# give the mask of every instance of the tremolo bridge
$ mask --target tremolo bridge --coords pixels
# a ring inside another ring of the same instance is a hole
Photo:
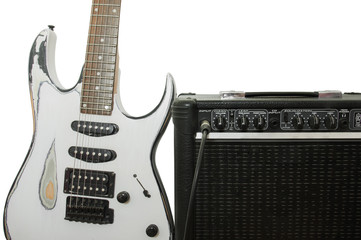
[[[114,210],[109,208],[109,201],[100,199],[79,197],[74,195],[79,195],[95,197],[112,198],[114,197],[115,173],[111,172],[100,171],[80,169],[68,168],[65,170],[64,193],[71,194],[71,196],[67,197],[66,211],[66,215],[65,219],[71,221],[75,221],[98,224],[109,224],[113,223],[114,215]]]

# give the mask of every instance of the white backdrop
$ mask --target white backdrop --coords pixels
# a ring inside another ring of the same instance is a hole
[[[130,114],[137,116],[146,114],[157,105],[163,93],[166,73],[171,71],[176,81],[178,92],[217,93],[221,90],[269,91],[309,91],[331,89],[338,89],[344,91],[361,91],[361,1],[307,0],[300,1],[284,0],[264,0],[252,1],[230,0],[124,0],[122,6],[120,37],[120,66],[122,71],[120,87],[123,103]],[[32,136],[32,115],[27,81],[28,55],[34,39],[40,31],[49,24],[55,25],[58,38],[56,62],[58,75],[64,86],[71,87],[77,82],[84,61],[91,4],[91,0],[35,0],[5,1],[1,4],[0,24],[1,28],[0,49],[0,77],[2,84],[0,91],[2,139],[0,147],[0,208],[4,205],[7,194],[29,148]],[[173,127],[171,122],[157,151],[157,163],[172,206],[174,201],[173,160]]]

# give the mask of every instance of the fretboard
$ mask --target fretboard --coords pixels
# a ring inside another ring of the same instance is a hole
[[[119,22],[121,6],[121,0],[93,0],[91,20],[89,30],[86,58],[83,74],[81,106],[81,113],[99,115],[111,115],[113,108],[115,77],[116,77],[118,36],[119,30]]]

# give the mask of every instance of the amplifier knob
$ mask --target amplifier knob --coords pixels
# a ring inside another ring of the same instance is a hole
[[[220,116],[216,116],[218,117],[216,118],[214,123],[216,128],[219,130],[221,130],[225,129],[227,122],[226,124],[226,120],[225,116],[221,115]]]
[[[265,123],[265,118],[261,116],[257,116],[259,117],[255,117],[253,122],[256,129],[261,130],[265,127],[266,121]]]
[[[337,127],[337,123],[335,117],[331,115],[327,115],[325,119],[325,124],[326,128],[332,130],[330,129],[335,129]]]
[[[309,124],[311,129],[315,129],[313,130],[319,129],[320,125],[320,121],[318,117],[316,115],[312,115],[312,117],[311,115],[308,122]]]
[[[237,120],[238,126],[242,131],[244,131],[248,129],[249,125],[249,119],[247,117],[243,116],[241,117]]]
[[[299,116],[295,116],[292,121],[294,128],[299,130],[302,129],[303,129],[304,123],[304,121],[302,117],[298,115]]]

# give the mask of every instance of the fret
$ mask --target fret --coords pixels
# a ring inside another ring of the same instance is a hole
[[[114,87],[114,85],[112,84],[104,84],[90,83],[84,83],[84,84],[93,86],[97,86],[110,87]]]
[[[115,15],[104,15],[96,14],[92,14],[91,17],[105,17],[114,18],[118,18],[121,16]]]
[[[89,36],[102,37],[117,38],[119,37],[116,35],[111,35],[97,34],[89,34]],[[105,44],[100,44],[103,45]]]
[[[108,6],[121,7],[121,5],[113,4],[105,4],[95,3],[92,5],[104,6]]]
[[[89,32],[92,34],[100,35],[103,36],[105,35],[118,36],[118,27],[108,27],[94,26],[90,26],[90,28]]]
[[[112,56],[113,57],[117,55],[115,54],[108,53],[96,52],[87,52],[88,55],[95,55],[100,56],[98,55],[107,56]]]
[[[98,106],[102,106],[102,108],[106,108],[104,107],[112,104],[112,103],[111,101],[98,103],[96,102],[88,102],[82,101],[83,105],[86,104],[86,106],[93,105],[94,107],[94,105]]]
[[[110,65],[111,64],[115,64],[115,61],[111,62],[100,61],[92,60],[86,60],[86,63],[93,63],[102,64],[106,64]]]
[[[83,96],[82,98],[97,99],[114,100],[112,99],[114,98],[108,97],[97,97],[93,96],[89,97],[87,96]]]
[[[85,64],[86,68],[95,69],[101,68],[105,70],[114,71],[115,71],[115,66],[114,62],[113,64],[108,64],[102,63],[104,64],[98,63],[86,62]]]
[[[92,68],[84,68],[84,70],[89,71],[98,71],[109,72],[107,73],[111,72],[114,72],[114,70],[104,69],[98,68],[100,69]]]
[[[88,92],[92,92],[107,93],[112,94],[112,91],[104,90],[97,90],[84,89],[82,90]]]
[[[105,77],[95,76],[85,76],[85,78],[92,78],[104,80],[114,81],[114,78]]]
[[[120,26],[110,25],[102,25],[96,24],[92,24],[89,26],[96,27],[100,27],[109,28],[107,27],[113,28],[117,28]]]

